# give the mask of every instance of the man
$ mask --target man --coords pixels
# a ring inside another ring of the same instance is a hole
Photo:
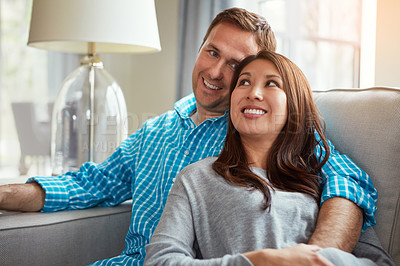
[[[262,49],[275,50],[275,38],[271,29],[264,18],[241,9],[234,8],[220,13],[211,24],[199,52],[192,76],[194,96],[190,95],[177,102],[174,110],[145,122],[143,126],[120,145],[112,156],[100,164],[84,163],[78,172],[70,173],[54,178],[39,177],[29,180],[29,184],[0,187],[0,209],[12,209],[28,211],[51,211],[86,208],[98,205],[103,206],[114,206],[130,198],[133,199],[131,224],[126,239],[126,248],[121,256],[98,262],[103,265],[115,263],[142,265],[145,254],[145,247],[158,223],[169,192],[178,173],[183,167],[206,157],[218,155],[223,146],[227,125],[228,92],[234,70],[238,62],[250,54],[255,54]],[[309,243],[325,247],[333,246],[348,251],[352,250],[357,242],[363,223],[364,229],[376,223],[374,217],[377,194],[369,177],[348,158],[337,153],[332,147],[331,156],[323,171],[325,181],[321,209],[316,229]],[[297,262],[310,259],[311,254],[304,252],[304,254],[294,254],[293,259]]]

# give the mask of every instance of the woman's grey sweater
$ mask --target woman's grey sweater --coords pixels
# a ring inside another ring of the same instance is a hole
[[[262,209],[263,194],[259,191],[233,185],[221,177],[211,168],[216,157],[205,159],[184,168],[176,179],[167,201],[162,216],[149,245],[146,246],[146,256],[145,265],[252,265],[250,261],[240,253],[268,248],[280,249],[293,246],[299,243],[307,243],[314,229],[318,213],[318,205],[312,197],[303,193],[298,193],[283,191],[276,189],[271,191],[271,211]],[[257,168],[251,168],[258,176],[265,178],[265,170]]]
[[[306,243],[313,231],[318,212],[318,205],[312,197],[302,193],[293,193],[277,190],[271,192],[271,212],[262,209],[263,194],[259,191],[233,185],[218,175],[211,167],[216,157],[202,160],[183,169],[177,178],[171,191],[160,221],[150,243],[146,248],[146,258],[152,257],[167,262],[178,261],[184,258],[190,261],[195,258],[200,258],[206,266],[213,262],[217,265],[241,265],[248,260],[239,253],[266,248],[283,248],[293,246],[299,243]],[[258,175],[265,178],[265,170],[257,168],[252,169]],[[206,259],[214,259],[207,263]]]

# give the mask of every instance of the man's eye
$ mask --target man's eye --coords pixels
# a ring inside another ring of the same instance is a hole
[[[211,50],[210,53],[211,56],[217,57],[218,55],[215,51]]]
[[[231,63],[231,65],[232,69],[236,69],[238,67],[238,63]]]

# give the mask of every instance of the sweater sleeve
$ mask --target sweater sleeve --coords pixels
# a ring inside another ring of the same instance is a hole
[[[193,214],[188,195],[181,181],[181,174],[177,179],[167,200],[165,208],[163,212],[159,223],[152,237],[150,242],[146,247],[146,257],[144,265],[209,265],[253,265],[246,257],[241,254],[230,255],[228,254],[219,258],[205,259],[201,259],[201,253],[196,243],[196,236],[193,219]]]
[[[140,149],[140,143],[143,133],[143,128],[136,132],[123,142],[109,158],[100,164],[89,162],[84,163],[77,172],[68,172],[63,175],[55,177],[35,177],[31,178],[26,182],[37,182],[42,186],[46,193],[45,202],[42,212],[47,212],[68,209],[81,209],[96,206],[114,206],[132,197],[132,179],[135,174],[133,168],[137,155]]]

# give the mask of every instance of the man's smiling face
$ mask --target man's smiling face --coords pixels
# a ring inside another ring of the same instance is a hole
[[[192,84],[197,103],[197,111],[201,114],[210,117],[220,116],[228,109],[229,103],[229,89],[235,68],[240,61],[249,55],[256,54],[259,48],[254,37],[253,33],[247,32],[230,23],[223,22],[216,25],[212,30],[210,34],[200,50],[193,70],[192,79]]]

